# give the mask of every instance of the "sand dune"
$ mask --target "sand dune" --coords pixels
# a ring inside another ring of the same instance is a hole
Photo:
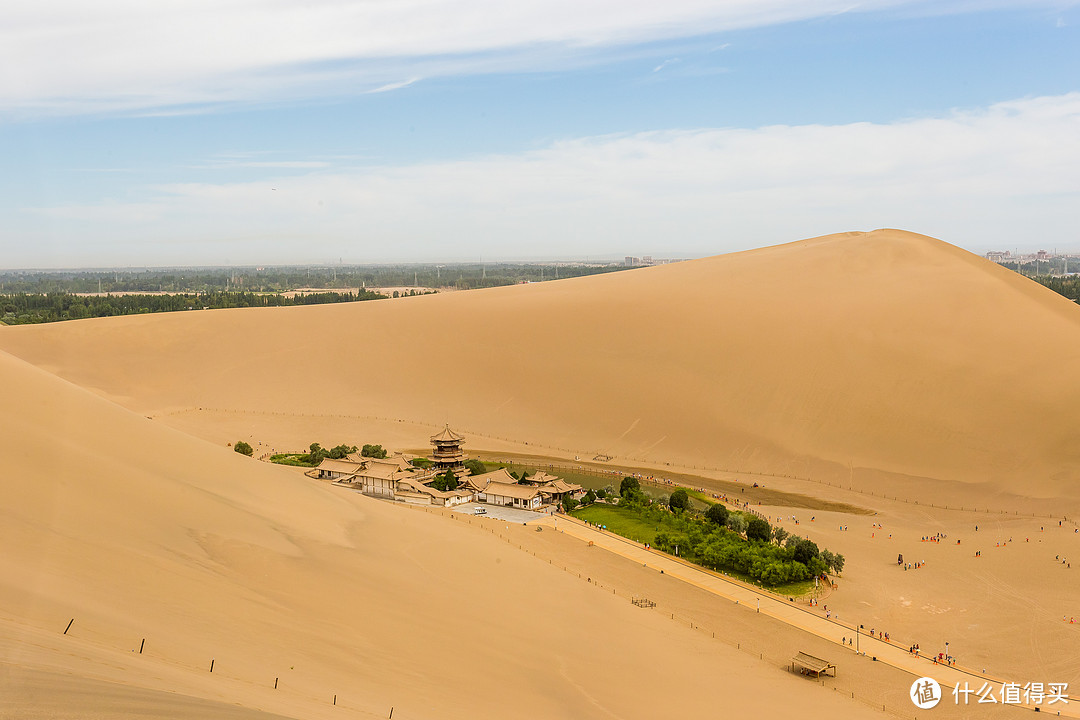
[[[1073,370],[1080,358],[1080,308],[1034,283],[938,240],[899,230],[827,236],[770,248],[630,272],[542,284],[352,305],[158,315],[3,329],[0,348],[147,415],[199,408],[394,419],[434,426],[446,421],[474,435],[512,440],[584,457],[602,453],[642,461],[783,474],[904,493],[941,491],[949,481],[980,490],[1055,500],[1080,498],[1080,385]]]
[[[1047,499],[1060,514],[1076,504],[1078,384],[1070,371],[1080,355],[1080,313],[1074,305],[1013,274],[931,238],[894,231],[824,237],[758,251],[592,278],[365,304],[142,316],[0,330],[0,374],[7,392],[0,413],[0,542],[0,716],[119,716],[135,707],[172,716],[386,717],[505,717],[673,717],[714,712],[718,695],[731,713],[859,716],[867,710],[777,670],[792,650],[811,642],[797,631],[765,626],[652,576],[543,534],[546,554],[620,587],[645,588],[671,607],[767,649],[760,663],[657,612],[644,612],[482,529],[436,514],[385,505],[231,453],[223,441],[242,436],[276,445],[307,439],[421,446],[431,427],[450,420],[478,445],[625,458],[813,476],[877,495],[803,484],[879,512],[875,519],[819,513],[818,523],[789,526],[849,555],[849,570],[830,602],[836,611],[932,647],[949,638],[965,659],[1031,679],[1077,681],[1067,661],[1076,584],[1054,553],[1072,556],[1080,535],[1037,519],[947,511],[880,499],[885,494],[912,501],[929,492],[971,504],[1016,503],[1019,496]],[[904,703],[904,680],[870,664],[852,678]],[[926,554],[931,566],[914,574],[896,572],[895,552]],[[919,545],[919,536],[941,529],[963,546]],[[505,528],[520,544],[538,544],[541,535]],[[1014,534],[1034,542],[990,552]],[[35,702],[38,687],[50,689],[50,705]],[[987,558],[973,561],[973,549],[987,544]]]
[[[0,411],[0,544],[0,717],[122,717],[136,712],[173,717],[257,717],[244,709],[295,717],[374,717],[435,718],[520,717],[698,717],[715,706],[719,686],[728,709],[777,714],[794,698],[832,715],[867,715],[866,708],[794,678],[626,601],[498,540],[489,531],[435,514],[390,506],[233,453],[145,419],[7,355],[0,354],[5,401]]]

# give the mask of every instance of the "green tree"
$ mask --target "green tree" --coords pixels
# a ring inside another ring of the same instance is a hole
[[[778,545],[782,545],[785,539],[789,536],[789,532],[780,526],[773,527],[772,534],[773,539]]]
[[[426,458],[419,457],[413,459],[409,461],[412,466],[420,468],[425,469],[429,468],[433,466],[433,462]]]
[[[594,491],[590,489],[585,494],[583,498],[582,505],[591,505],[596,501],[597,495]]]
[[[730,512],[726,520],[726,526],[734,532],[741,535],[746,530],[747,524],[742,515]]]
[[[483,474],[487,472],[487,469],[483,462],[475,458],[470,458],[464,462],[464,467],[474,476]]]
[[[801,538],[796,538],[794,543],[789,543],[788,547],[792,550],[794,560],[808,566],[811,559],[818,558],[820,553],[818,546],[813,542],[807,539]]]
[[[459,482],[453,470],[448,469],[444,473],[439,475],[431,482],[431,486],[441,491],[451,491],[457,489]]]
[[[564,511],[569,513],[577,507],[579,503],[576,499],[569,495],[565,495],[562,499],[561,503]]]
[[[717,503],[710,506],[705,513],[705,517],[712,522],[721,527],[725,526],[729,513],[728,509],[724,505]]]
[[[340,445],[336,446],[329,451],[329,457],[332,459],[340,459],[344,458],[348,455],[357,451],[357,446],[349,446],[341,443]]]
[[[684,488],[679,488],[670,494],[668,502],[669,507],[674,511],[686,511],[690,506],[689,497],[687,492]]]
[[[381,445],[365,444],[361,450],[361,456],[377,459],[385,459],[387,456],[387,452]]]
[[[327,450],[321,447],[319,443],[312,443],[309,447],[309,455],[303,460],[313,466],[319,465],[329,454]]]
[[[748,540],[758,540],[768,542],[771,536],[771,527],[768,522],[756,516],[751,516],[747,522],[746,536]]]
[[[626,496],[628,492],[641,492],[640,483],[636,478],[630,477],[624,477],[621,483],[619,491],[620,496]]]
[[[253,456],[253,449],[251,445],[246,442],[241,440],[236,442],[234,446],[234,451],[241,454],[245,455],[249,457]]]
[[[595,491],[595,497],[602,500],[605,499],[607,495],[607,491],[602,488]]]
[[[659,531],[654,537],[652,544],[653,547],[663,552],[672,552],[675,546],[675,540],[667,531]]]

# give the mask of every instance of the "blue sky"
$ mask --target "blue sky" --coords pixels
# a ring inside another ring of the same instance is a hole
[[[29,8],[9,8],[0,41],[0,268],[50,267],[476,260],[710,255],[847,230],[897,227],[933,235],[979,253],[989,249],[1080,248],[1080,10],[1075,2],[840,2],[802,0],[622,2],[399,0],[392,2],[164,2],[139,9],[106,0],[93,7],[57,0]]]

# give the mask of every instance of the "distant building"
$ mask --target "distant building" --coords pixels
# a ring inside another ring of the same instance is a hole
[[[582,487],[540,471],[520,482],[504,468],[475,476],[469,476],[462,465],[466,457],[463,449],[464,437],[448,427],[430,439],[433,446],[432,466],[426,469],[415,466],[411,457],[399,453],[385,459],[368,458],[353,454],[344,459],[326,459],[308,475],[355,488],[366,495],[403,502],[446,507],[477,501],[488,504],[533,510],[560,503],[565,496],[577,497],[584,493]],[[460,483],[455,490],[439,490],[431,484],[447,470],[453,470]]]
[[[434,468],[425,469],[414,466],[406,455],[398,454],[385,459],[369,458],[352,455],[343,460],[324,459],[313,472],[314,477],[332,480],[338,484],[354,487],[365,495],[399,501],[426,505],[431,504],[447,507],[475,500],[474,492],[466,488],[449,491],[441,491],[428,485],[438,476]]]
[[[540,471],[520,482],[503,467],[492,472],[464,478],[464,483],[475,492],[478,501],[489,504],[535,510],[540,508],[544,505],[557,504],[566,496],[576,497],[583,494],[583,488],[577,484],[568,483],[557,477]]]
[[[448,470],[458,471],[463,469],[463,464],[466,458],[463,448],[464,436],[454,432],[446,425],[443,431],[436,435],[431,436],[430,440],[434,448],[431,458],[438,473]]]
[[[423,482],[434,478],[435,474],[433,470],[419,468],[413,465],[406,456],[398,454],[385,459],[369,458],[353,454],[342,460],[324,459],[315,470],[315,476],[322,479],[328,479],[358,487],[364,494],[380,497],[394,498],[398,482],[405,479]]]

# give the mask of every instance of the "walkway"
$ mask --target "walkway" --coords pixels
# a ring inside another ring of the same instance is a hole
[[[575,537],[697,587],[840,645],[849,651],[875,657],[879,661],[912,674],[913,679],[925,676],[934,678],[940,683],[943,693],[942,704],[953,703],[952,689],[958,686],[972,689],[967,704],[978,704],[979,692],[986,682],[992,685],[994,698],[1000,701],[1002,680],[961,666],[948,666],[935,663],[926,656],[916,657],[895,642],[887,642],[868,636],[865,630],[857,634],[858,647],[845,645],[841,639],[856,636],[855,625],[826,618],[740,581],[708,570],[661,552],[647,549],[640,544],[613,533],[601,531],[571,516],[558,515],[549,520],[561,532]],[[1050,694],[1041,704],[1010,703],[1020,707],[1066,717],[1080,717],[1080,703],[1048,702]]]

